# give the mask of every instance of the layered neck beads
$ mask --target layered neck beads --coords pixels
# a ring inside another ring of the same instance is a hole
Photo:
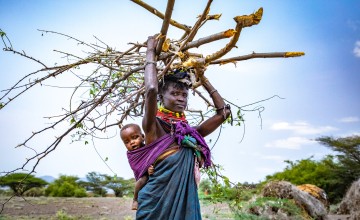
[[[164,106],[159,105],[156,117],[157,117],[169,123],[174,124],[180,121],[187,123],[186,118],[184,113],[174,112],[163,107]]]

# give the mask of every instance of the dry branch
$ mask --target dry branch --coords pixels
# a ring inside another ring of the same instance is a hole
[[[140,0],[130,0],[133,2],[141,6],[147,10],[160,18],[164,20],[165,17],[163,13],[160,12],[156,9],[151,6]],[[192,27],[186,26],[188,25],[181,24],[174,20],[170,19],[170,24],[173,25],[173,26],[183,30],[186,32],[190,32],[191,28]]]
[[[219,59],[215,61],[210,62],[210,64],[218,64],[223,65],[229,63],[236,63],[237,61],[241,61],[256,58],[283,58],[296,57],[305,55],[304,52],[284,52],[264,53],[255,53],[254,51],[254,53],[246,55],[240,56],[224,59]]]
[[[218,51],[210,55],[206,56],[205,61],[206,63],[210,63],[210,62],[222,57],[223,56],[236,46],[236,44],[240,36],[241,31],[243,27],[249,27],[253,25],[255,25],[259,23],[262,17],[263,12],[263,8],[260,8],[256,13],[249,15],[238,16],[234,18],[237,24],[235,29],[235,33],[232,38],[231,40],[225,47]]]

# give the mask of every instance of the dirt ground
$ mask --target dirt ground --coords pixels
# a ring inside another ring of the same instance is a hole
[[[92,219],[111,220],[115,219],[118,220],[128,220],[135,219],[135,211],[130,209],[132,198],[95,197],[85,198],[66,198],[44,197],[25,197],[26,201],[22,198],[16,197],[5,204],[2,214],[0,216],[0,220],[37,219],[72,219],[84,219],[88,220]],[[213,205],[215,204],[203,205],[201,206],[203,219],[233,219],[232,215],[227,205],[223,204]],[[6,197],[0,197],[1,204],[5,202]],[[67,216],[69,218],[60,218],[63,216]]]
[[[66,215],[70,217],[75,217],[79,219],[134,219],[135,215],[135,211],[130,210],[131,199],[111,198],[112,197],[100,198],[66,198],[44,197],[26,197],[26,201],[22,198],[17,197],[12,199],[6,204],[5,204],[1,219],[58,219],[57,217]],[[1,199],[2,204],[5,199]]]
[[[116,198],[108,197],[104,198],[100,197],[80,198],[66,198],[44,197],[30,197],[22,198],[16,197],[6,203],[0,216],[0,220],[37,219],[69,219],[78,219],[91,220],[95,219],[108,220],[130,220],[135,219],[135,211],[130,209],[132,198]],[[233,215],[231,214],[230,210],[226,204],[201,204],[202,216],[203,220],[217,219],[222,220],[229,219],[233,219]],[[333,215],[329,215],[329,220],[345,220],[349,219],[348,216]],[[0,201],[2,205],[6,200],[6,197],[0,197]]]

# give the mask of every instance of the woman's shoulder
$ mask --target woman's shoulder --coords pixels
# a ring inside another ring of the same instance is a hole
[[[170,132],[166,132],[161,124],[162,123],[158,120],[156,120],[154,127],[150,131],[146,132],[145,133],[145,143],[148,144],[149,144],[157,140],[165,135]]]

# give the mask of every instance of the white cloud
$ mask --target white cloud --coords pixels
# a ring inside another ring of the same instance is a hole
[[[277,122],[279,123],[274,123],[271,127],[272,130],[287,130],[292,131],[297,134],[310,135],[317,134],[321,134],[327,132],[336,130],[337,129],[331,126],[325,126],[315,127],[306,122],[297,122],[293,123],[283,122]]]
[[[358,122],[359,120],[359,118],[357,117],[346,117],[339,119],[339,122],[347,123]]]
[[[276,140],[272,142],[266,144],[265,147],[272,148],[279,148],[296,150],[300,149],[303,145],[313,144],[315,141],[306,138],[300,137],[288,137],[290,138]]]
[[[358,41],[360,40],[356,41],[355,46],[353,50],[353,52],[356,57],[360,57],[360,41]]]

